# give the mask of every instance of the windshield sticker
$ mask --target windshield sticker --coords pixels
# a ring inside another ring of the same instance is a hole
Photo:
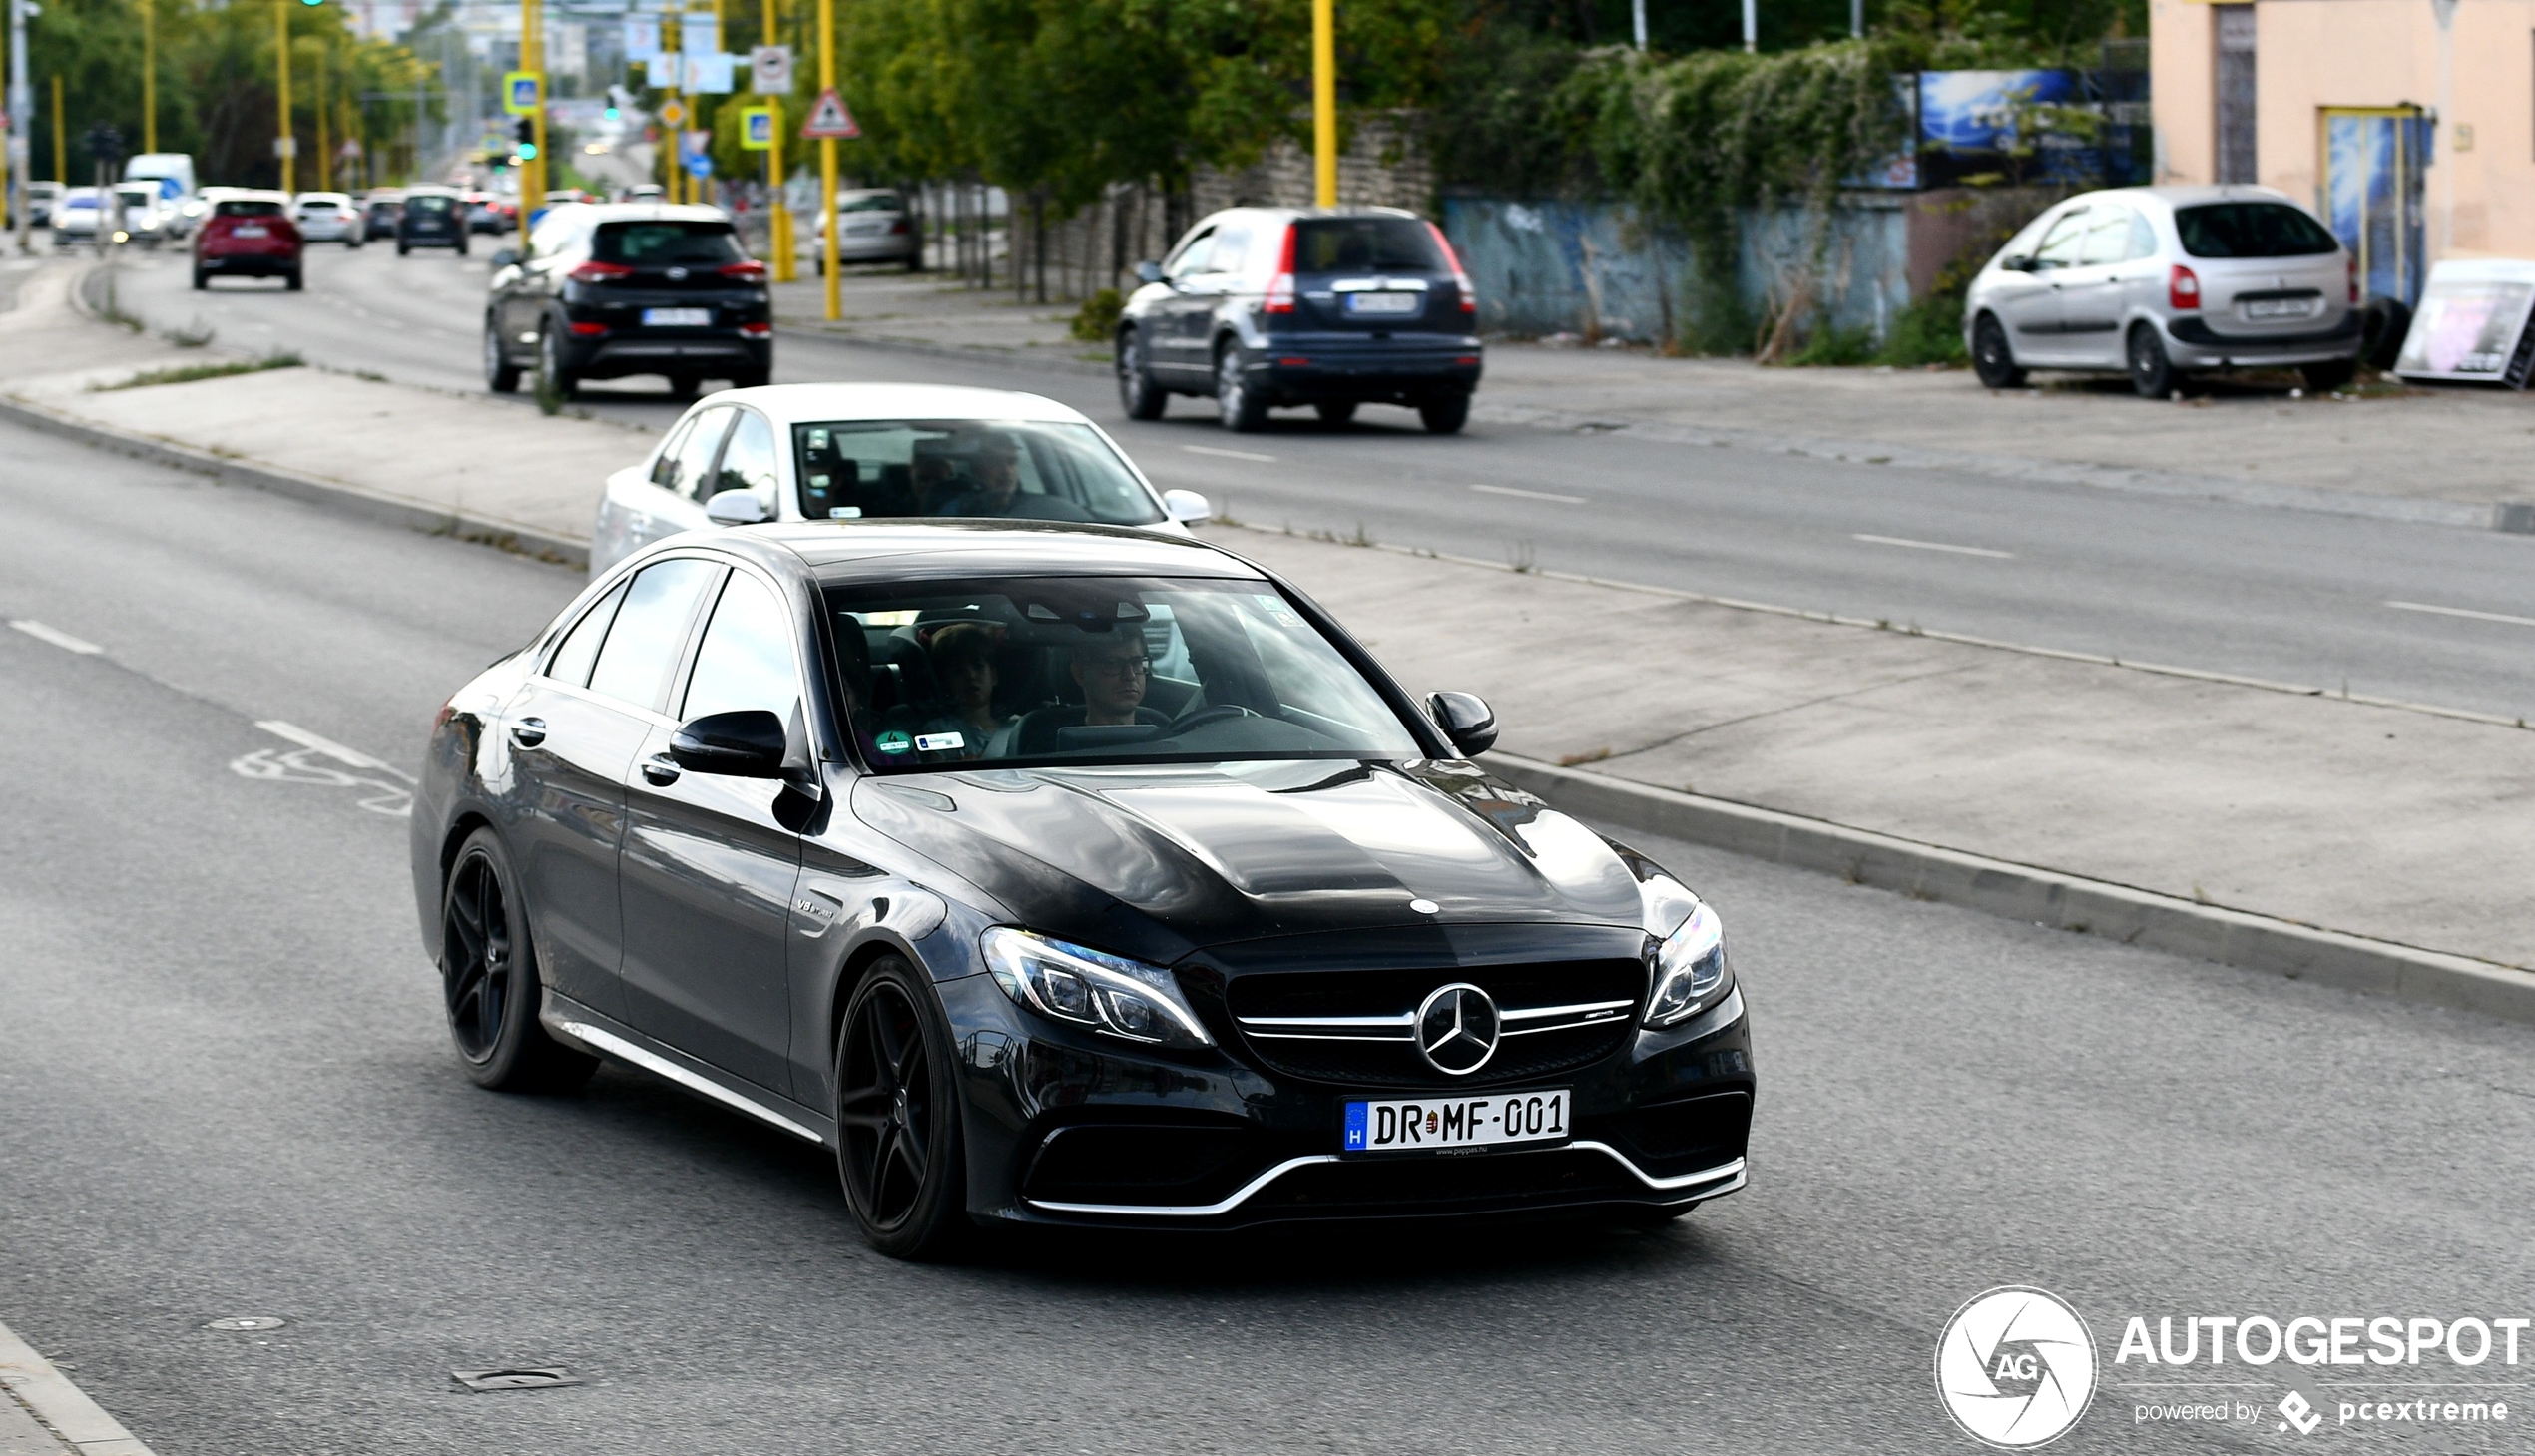
[[[907,733],[895,729],[879,733],[875,740],[875,746],[881,753],[894,755],[907,753],[913,745],[911,738]]]
[[[919,734],[914,741],[917,749],[927,752],[957,750],[964,746],[964,736],[958,732]]]

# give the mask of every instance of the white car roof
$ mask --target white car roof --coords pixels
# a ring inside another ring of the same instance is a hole
[[[351,200],[348,194],[336,192],[302,192],[296,195],[296,202],[324,201],[340,204],[349,204]]]
[[[772,385],[716,392],[708,402],[747,402],[781,424],[861,420],[904,419],[1091,423],[1085,415],[1050,398],[1025,392],[950,385],[858,383],[821,383]]]
[[[2241,185],[2170,185],[2101,190],[2072,197],[2066,201],[2075,205],[2098,199],[2159,204],[2170,210],[2206,203],[2233,201],[2259,201],[2296,204],[2286,194],[2265,186]]]

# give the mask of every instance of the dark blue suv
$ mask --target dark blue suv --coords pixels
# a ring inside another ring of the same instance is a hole
[[[1142,283],[1123,308],[1115,362],[1123,407],[1135,419],[1159,418],[1173,393],[1215,396],[1223,425],[1244,433],[1260,428],[1271,407],[1311,405],[1326,422],[1347,421],[1363,401],[1393,403],[1417,409],[1428,431],[1449,434],[1462,428],[1483,367],[1473,288],[1440,229],[1410,213],[1393,209],[1331,210],[1241,208],[1213,214],[1194,227],[1163,263],[1139,264]]]

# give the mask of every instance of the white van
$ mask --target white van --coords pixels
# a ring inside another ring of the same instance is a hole
[[[190,154],[151,153],[133,156],[125,165],[124,182],[154,181],[159,183],[167,217],[166,235],[180,238],[191,235],[207,211],[199,192],[194,160]]]

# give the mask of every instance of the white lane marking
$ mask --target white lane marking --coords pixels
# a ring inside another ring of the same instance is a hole
[[[1475,492],[1568,505],[1579,505],[1587,503],[1587,498],[1484,484],[1473,484],[1468,488]]]
[[[411,782],[412,777],[382,760],[346,746],[283,721],[257,721],[257,728],[356,768],[385,771]]]
[[[2382,603],[2387,608],[2535,628],[2535,617],[2529,617],[2400,601],[2389,600]]]
[[[18,631],[71,653],[83,655],[96,655],[104,651],[101,647],[70,635],[40,622],[31,620],[11,620],[8,625]]]
[[[1866,543],[1995,559],[2014,559],[2014,553],[2001,550],[1932,542],[1864,533],[1852,533],[1852,539]]]
[[[1207,456],[1241,460],[1260,463],[1277,463],[1277,457],[1266,454],[1219,448],[1183,444],[1182,449],[1187,452]]]
[[[284,722],[262,721],[256,727],[301,746],[290,749],[257,749],[230,761],[231,771],[252,779],[353,789],[363,795],[357,802],[362,809],[392,817],[411,817],[413,777],[377,759]],[[329,758],[358,772],[317,760]]]

